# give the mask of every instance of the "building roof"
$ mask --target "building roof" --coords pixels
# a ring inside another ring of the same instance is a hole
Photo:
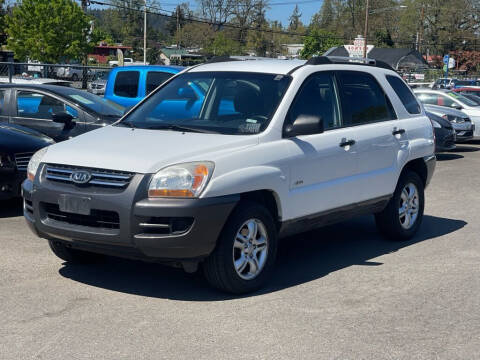
[[[367,57],[372,59],[384,61],[396,70],[404,68],[427,68],[428,64],[419,52],[413,49],[399,48],[379,48],[375,47],[369,51]],[[344,46],[339,47],[332,48],[323,55],[328,56],[350,56]]]
[[[160,50],[165,56],[169,57],[172,55],[184,55],[188,54],[188,51],[186,49],[180,48],[161,48]]]

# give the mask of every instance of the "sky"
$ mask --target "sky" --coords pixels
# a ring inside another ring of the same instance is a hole
[[[314,13],[318,12],[322,4],[322,0],[300,0],[296,1],[290,0],[270,0],[271,5],[267,12],[267,19],[271,21],[276,20],[281,22],[285,26],[287,26],[289,22],[289,18],[293,11],[296,3],[298,5],[302,15],[301,19],[304,24],[308,24],[310,21]],[[195,9],[197,4],[195,1],[167,0],[157,0],[157,6],[168,11],[173,11],[178,3],[188,2],[191,9]],[[103,6],[95,5],[94,8],[102,8]],[[284,3],[280,5],[276,5],[274,4]],[[103,0],[101,1],[110,2],[107,0]],[[147,6],[149,1],[147,0]]]

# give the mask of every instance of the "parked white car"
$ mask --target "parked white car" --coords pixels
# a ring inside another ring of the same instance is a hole
[[[206,278],[215,288],[234,293],[243,293],[259,289],[272,274],[279,238],[363,214],[374,214],[379,229],[387,237],[398,240],[410,239],[417,231],[422,221],[425,200],[424,189],[429,183],[435,167],[433,126],[408,86],[388,65],[369,61],[364,64],[354,64],[345,59],[318,57],[307,62],[274,60],[217,62],[190,68],[166,81],[117,123],[37,152],[29,163],[28,178],[23,185],[26,221],[36,234],[48,240],[52,251],[66,262],[86,262],[100,253],[182,265],[186,271],[195,271],[201,262]]]
[[[72,81],[78,81],[82,79],[83,77],[83,68],[80,66],[76,66],[66,65],[61,67],[57,67],[56,72],[57,77],[62,78],[69,79]],[[87,71],[87,77],[89,72],[90,71]]]
[[[419,100],[424,104],[437,105],[460,110],[466,114],[471,120],[475,126],[474,137],[476,139],[480,138],[480,107],[473,101],[465,97],[459,93],[447,90],[414,89],[414,92]]]
[[[132,58],[124,58],[124,62],[123,66],[138,65],[149,65],[149,63],[144,64],[143,61],[134,61],[134,59]],[[114,67],[119,66],[119,61],[117,60],[112,60],[108,62],[108,63],[110,67]]]

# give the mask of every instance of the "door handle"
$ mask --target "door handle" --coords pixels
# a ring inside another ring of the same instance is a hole
[[[400,135],[405,133],[405,129],[395,129],[394,131],[393,129],[392,135]]]
[[[339,145],[341,147],[351,146],[355,144],[356,143],[355,140],[351,139],[350,140],[346,140],[341,142]]]

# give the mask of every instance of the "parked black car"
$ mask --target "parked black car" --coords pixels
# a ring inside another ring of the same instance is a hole
[[[124,113],[125,109],[121,106],[108,100],[81,90],[69,87],[51,85],[17,84],[0,85],[0,123],[8,123],[27,127],[38,131],[52,138],[56,141],[62,141],[67,139],[112,123],[119,119]]]
[[[456,140],[456,134],[451,123],[447,120],[430,112],[427,111],[426,114],[430,119],[434,128],[435,136],[436,141],[435,152],[442,152],[452,150],[456,148],[455,142]]]
[[[27,128],[15,125],[0,124],[0,200],[4,200],[13,197],[20,196],[20,184],[25,180],[28,163],[32,155],[38,150],[54,143],[52,139],[40,133]]]

